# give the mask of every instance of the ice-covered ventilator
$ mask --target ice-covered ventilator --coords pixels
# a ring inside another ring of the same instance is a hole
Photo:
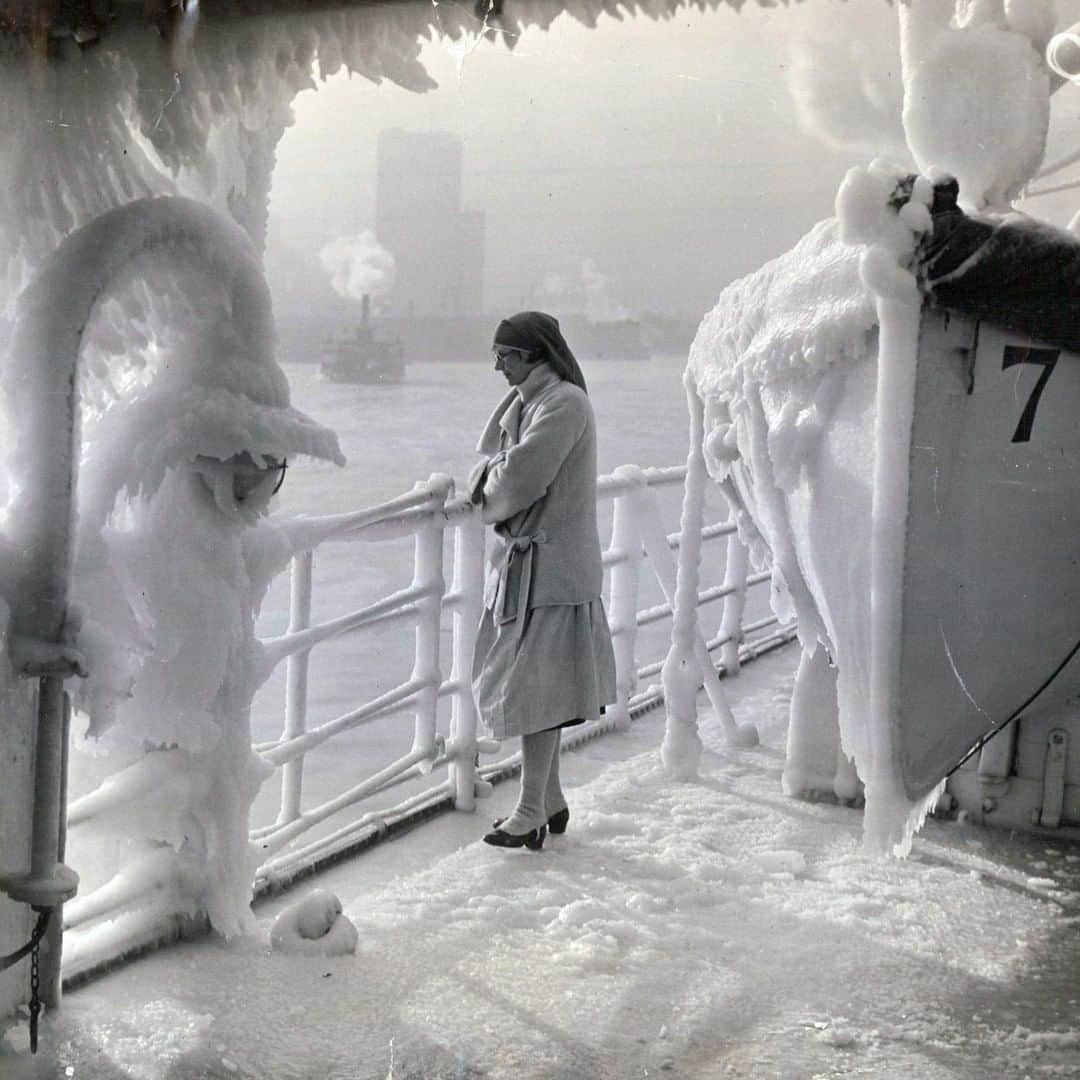
[[[61,906],[77,892],[78,875],[64,863],[67,752],[71,706],[63,681],[72,675],[86,675],[85,662],[75,643],[79,619],[69,607],[74,529],[74,493],[79,454],[78,371],[82,334],[111,277],[133,259],[152,250],[218,237],[219,257],[232,263],[241,300],[248,297],[249,276],[258,272],[243,243],[222,244],[220,214],[188,199],[154,200],[156,214],[144,221],[140,202],[115,210],[67,238],[21,298],[12,350],[22,372],[36,372],[20,386],[22,416],[18,452],[33,464],[33,481],[23,486],[13,505],[13,518],[19,522],[21,548],[27,553],[15,593],[9,640],[12,667],[20,676],[39,679],[34,736],[34,795],[30,865],[28,871],[0,876],[0,891],[38,913],[30,940],[0,961],[0,972],[31,956],[30,1043],[35,1052],[42,1001],[55,1005],[60,994]],[[280,488],[286,462],[264,457],[261,466],[248,453],[240,453],[217,463],[214,477],[203,476],[216,498],[214,479],[241,503],[266,499]],[[86,264],[87,249],[95,253],[96,275],[80,275],[72,269]],[[251,303],[245,314],[255,319],[263,312],[258,303]],[[39,967],[39,947],[45,943],[44,972]],[[64,319],[53,318],[57,309],[65,311]]]

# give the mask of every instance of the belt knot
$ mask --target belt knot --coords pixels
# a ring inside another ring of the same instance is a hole
[[[493,608],[496,619],[501,625],[513,621],[516,640],[519,645],[524,628],[532,578],[534,547],[548,542],[547,533],[541,528],[534,533],[515,537],[506,537],[506,551],[498,571],[499,580],[494,600]],[[521,559],[521,564],[513,614],[507,615],[510,598],[509,578],[512,564]]]

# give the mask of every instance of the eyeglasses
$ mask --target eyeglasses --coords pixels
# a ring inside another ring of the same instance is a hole
[[[515,353],[519,354],[524,358],[528,358],[531,354],[528,350],[517,347],[501,345],[492,345],[492,354],[497,362],[504,362],[508,359]]]

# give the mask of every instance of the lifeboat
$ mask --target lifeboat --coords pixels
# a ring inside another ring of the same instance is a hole
[[[834,220],[817,225],[792,251],[728,287],[700,327],[691,351],[688,371],[705,408],[704,454],[711,474],[734,491],[744,537],[773,568],[773,604],[778,616],[796,617],[805,650],[794,693],[783,786],[791,795],[821,791],[850,799],[857,790],[846,759],[853,759],[866,791],[870,834],[901,851],[948,777],[948,791],[971,815],[1013,826],[1080,821],[1080,366],[1080,241],[1067,233],[1013,215],[1003,219],[969,217],[956,208],[956,184],[946,180],[934,192],[931,228],[916,248],[914,270],[922,298],[911,311],[914,373],[907,367],[900,399],[881,397],[878,311],[859,270],[862,247],[840,242]],[[892,452],[878,441],[882,406],[897,410],[888,427],[894,435],[912,417],[892,449],[901,455],[889,468],[908,468],[899,503],[880,503],[875,463]]]
[[[1080,243],[1070,234],[1015,217],[996,225],[950,211],[935,220],[934,238],[922,257],[927,296],[920,327],[909,471],[909,500],[904,551],[899,700],[895,719],[897,764],[909,797],[920,798],[963,761],[967,766],[952,779],[954,794],[977,813],[1010,825],[1080,820],[1080,450]]]

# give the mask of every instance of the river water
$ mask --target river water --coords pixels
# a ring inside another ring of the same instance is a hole
[[[355,385],[328,382],[321,377],[316,365],[284,362],[292,387],[294,404],[337,431],[349,463],[344,469],[301,462],[291,471],[280,496],[279,512],[327,513],[372,504],[408,490],[414,482],[440,471],[462,479],[477,458],[474,447],[482,426],[508,387],[490,362],[444,364],[412,363],[403,384]],[[595,362],[585,370],[597,422],[600,473],[607,473],[619,464],[666,465],[685,462],[687,447],[687,414],[682,376],[685,357],[664,356],[637,363]]]

